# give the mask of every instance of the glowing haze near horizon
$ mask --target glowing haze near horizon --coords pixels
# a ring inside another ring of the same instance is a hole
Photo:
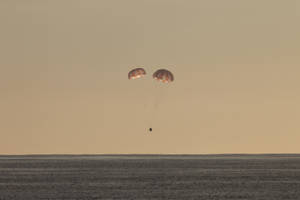
[[[1,92],[0,111],[0,154],[61,153],[83,154],[108,153],[300,153],[300,78],[300,1],[260,0],[243,1],[237,0],[218,1],[202,0],[129,0],[125,1],[107,0],[18,1],[14,0],[5,0],[0,2],[0,86]],[[152,88],[151,74],[158,68],[166,68],[174,73],[175,81],[167,86],[168,92],[160,103],[153,125],[153,131],[149,135],[147,120],[148,104],[156,90]],[[128,81],[127,72],[136,66],[145,68],[149,75],[142,80]]]

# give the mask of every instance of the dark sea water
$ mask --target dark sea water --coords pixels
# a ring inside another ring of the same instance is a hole
[[[147,199],[176,199],[181,200],[192,199],[207,200],[211,199],[216,200],[248,200],[252,199],[263,200],[283,200],[287,199],[294,200],[300,199],[300,155],[171,155],[67,155],[59,156],[55,155],[47,156],[0,156],[0,200],[37,200],[42,199],[46,200],[59,199],[73,200],[120,199],[136,199],[140,200]]]

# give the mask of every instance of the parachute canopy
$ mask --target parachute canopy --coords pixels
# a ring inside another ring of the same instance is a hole
[[[169,71],[165,69],[161,69],[157,70],[153,75],[153,78],[164,83],[168,83],[174,81],[174,77],[172,73]]]
[[[132,70],[128,73],[128,79],[135,79],[140,78],[146,75],[146,71],[142,68],[136,68]]]

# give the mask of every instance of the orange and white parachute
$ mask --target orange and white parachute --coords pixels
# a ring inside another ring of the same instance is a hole
[[[169,71],[165,69],[161,69],[157,70],[153,75],[153,78],[164,83],[168,83],[174,81],[174,77],[172,73]]]
[[[142,90],[139,90],[139,94],[143,94],[140,96],[147,96],[147,102],[149,98],[150,102],[150,106],[146,103],[144,107],[147,114],[147,119],[146,117],[148,127],[151,127],[147,130],[152,131],[152,126],[156,117],[158,111],[159,113],[159,105],[162,101],[164,97],[167,93],[169,86],[168,84],[155,84],[153,81],[152,83],[147,81],[148,82],[142,82],[145,84],[137,84],[137,86]],[[164,83],[169,83],[174,81],[174,77],[172,73],[169,71],[165,69],[160,69],[153,73],[153,78],[158,81],[160,81]],[[137,79],[142,77],[146,75],[146,71],[142,68],[135,68],[128,73],[128,78],[129,80],[133,79]],[[144,88],[146,87],[147,89],[149,85],[150,86],[148,90]]]
[[[128,79],[135,79],[140,78],[146,75],[146,71],[142,68],[136,68],[132,70],[128,73]]]

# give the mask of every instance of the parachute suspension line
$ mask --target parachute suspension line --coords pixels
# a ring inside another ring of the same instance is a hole
[[[158,82],[157,82],[153,84],[154,90],[152,94],[153,94],[152,109],[151,115],[149,116],[150,118],[150,126],[154,125],[154,124],[158,123],[158,119],[157,118],[165,114],[163,107],[162,109],[162,104],[163,104],[165,99],[167,95],[168,89],[166,84]]]
[[[146,105],[147,103],[146,116],[146,124],[148,127],[152,127],[153,123],[154,104],[156,96],[155,98],[155,96],[156,88],[152,81],[148,83],[150,83],[147,88],[147,92],[146,97],[147,95],[147,100]]]
[[[153,124],[157,119],[157,117],[164,116],[165,114],[164,110],[165,109],[161,108],[161,105],[167,95],[169,85],[168,84],[173,81],[174,81],[174,77],[172,73],[169,71],[165,69],[160,69],[155,72],[154,72],[152,76],[155,80],[153,84],[154,88],[153,95],[154,99],[153,100],[153,111],[151,115],[149,116],[150,118],[150,124],[151,128]]]
[[[152,132],[153,118],[153,114],[154,108],[153,103],[155,99],[155,98],[154,94],[156,89],[155,86],[152,81],[147,80],[145,83],[145,87],[143,92],[145,101],[144,104],[144,112],[142,116],[140,117],[144,118],[145,122],[144,122],[146,127],[150,130],[150,127]],[[148,78],[149,80],[149,77]]]

